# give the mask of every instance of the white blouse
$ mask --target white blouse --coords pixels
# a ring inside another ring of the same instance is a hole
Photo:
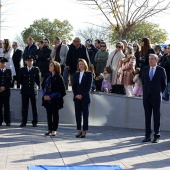
[[[15,76],[16,74],[15,69],[12,58],[13,54],[14,53],[12,48],[11,48],[7,51],[9,52],[3,53],[3,57],[7,59],[8,59],[7,66],[6,68],[9,69],[11,69],[12,73],[12,76]]]

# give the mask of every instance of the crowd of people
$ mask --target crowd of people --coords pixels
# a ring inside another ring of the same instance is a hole
[[[96,39],[93,44],[91,40],[87,39],[83,45],[79,37],[75,37],[72,43],[68,45],[65,40],[62,40],[58,37],[54,37],[54,45],[50,46],[49,40],[45,39],[38,41],[36,45],[32,37],[27,38],[27,45],[23,51],[18,48],[18,42],[13,42],[12,47],[9,39],[0,40],[0,113],[0,125],[2,125],[3,119],[7,126],[10,126],[10,109],[9,104],[10,92],[10,88],[21,88],[22,102],[22,121],[20,125],[22,127],[26,126],[28,113],[29,98],[31,102],[33,115],[32,125],[36,128],[38,120],[38,113],[36,104],[37,88],[42,88],[42,102],[47,111],[48,131],[45,135],[56,135],[56,131],[58,127],[59,117],[58,111],[63,107],[63,98],[66,94],[65,89],[67,90],[70,82],[73,90],[75,107],[75,111],[78,133],[75,137],[85,137],[88,126],[88,119],[90,99],[89,92],[100,91],[107,93],[111,93],[124,94],[130,97],[134,96],[139,97],[143,96],[143,71],[145,67],[150,65],[150,55],[155,55],[158,60],[157,64],[165,69],[167,77],[167,85],[163,93],[163,99],[169,102],[170,84],[170,45],[165,46],[163,51],[161,45],[155,45],[153,49],[149,38],[142,38],[140,45],[137,43],[127,43],[126,39],[115,44],[116,48],[112,51],[108,51],[106,42],[102,40]],[[83,130],[81,130],[81,111],[83,114]],[[4,119],[2,112],[2,107],[4,104]]]

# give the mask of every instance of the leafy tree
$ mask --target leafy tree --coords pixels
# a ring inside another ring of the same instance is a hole
[[[71,39],[73,35],[71,33],[73,29],[73,28],[69,22],[70,21],[64,20],[63,22],[57,19],[56,19],[52,22],[45,18],[40,19],[42,20],[37,20],[33,21],[33,23],[29,28],[25,28],[22,32],[21,34],[23,38],[24,42],[26,42],[27,38],[30,37],[34,38],[35,41],[37,41],[41,40],[45,38],[47,38],[51,41],[49,42],[53,42],[54,37],[57,36],[61,38],[62,39],[66,39],[71,40]]]
[[[170,1],[166,0],[123,0],[77,0],[84,4],[89,6],[89,7],[97,10],[101,12],[102,14],[106,19],[110,25],[110,27],[112,30],[117,32],[117,37],[119,40],[127,38],[128,34],[132,32],[135,26],[139,24],[149,18],[159,13],[165,12],[169,10],[170,6]]]
[[[134,26],[133,30],[127,34],[126,39],[129,42],[139,42],[143,37],[147,37],[151,39],[152,44],[160,44],[164,43],[167,39],[167,34],[165,30],[160,28],[159,29],[159,24],[155,24],[148,22],[143,21],[139,24]],[[114,38],[117,37],[117,32],[113,32],[109,35],[112,37],[112,42],[116,42],[118,39]]]

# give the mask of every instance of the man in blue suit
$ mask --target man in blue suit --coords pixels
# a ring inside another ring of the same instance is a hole
[[[151,130],[151,120],[152,114],[153,112],[154,126],[154,140],[151,142],[156,143],[160,142],[159,141],[160,135],[160,110],[161,104],[162,94],[165,89],[167,82],[166,74],[164,68],[161,67],[157,65],[158,61],[158,56],[155,54],[150,54],[149,59],[149,66],[144,67],[143,72],[142,80],[143,84],[143,103],[145,114],[145,137],[143,141],[144,142],[149,142],[151,141],[151,137],[150,136],[152,131]]]

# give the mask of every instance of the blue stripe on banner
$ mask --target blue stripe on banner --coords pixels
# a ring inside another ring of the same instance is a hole
[[[118,165],[102,165],[86,166],[56,166],[40,165],[37,165],[33,166],[28,166],[28,170],[122,170],[122,168]]]

